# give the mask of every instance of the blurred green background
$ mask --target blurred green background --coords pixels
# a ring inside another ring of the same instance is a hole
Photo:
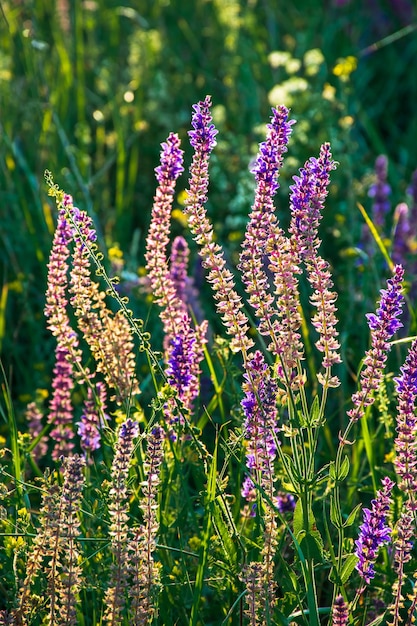
[[[235,262],[253,197],[253,178],[249,170],[273,105],[287,104],[297,122],[281,177],[281,188],[277,201],[278,213],[285,225],[288,213],[288,190],[293,175],[309,156],[317,155],[321,142],[329,140],[339,166],[333,181],[323,225],[324,253],[333,265],[338,290],[342,339],[351,336],[352,352],[356,344],[352,307],[355,300],[369,311],[369,302],[357,293],[376,296],[384,265],[371,258],[359,264],[356,252],[363,222],[356,202],[371,206],[367,194],[377,154],[387,154],[393,206],[405,198],[412,172],[417,168],[417,73],[416,3],[409,0],[335,0],[326,2],[263,0],[14,0],[1,2],[0,19],[0,338],[3,366],[16,398],[24,404],[36,388],[49,387],[53,343],[46,332],[43,314],[47,259],[53,235],[55,215],[54,203],[46,196],[44,169],[52,170],[56,182],[94,217],[103,247],[123,256],[126,276],[140,276],[155,183],[153,170],[158,164],[160,144],[171,130],[180,133],[188,167],[191,156],[187,140],[192,104],[211,93],[214,119],[219,130],[218,145],[212,160],[209,211],[220,240],[225,243],[231,263]],[[187,185],[186,173],[180,181],[173,229],[176,234],[187,232],[181,216],[181,192]],[[140,314],[147,316],[147,298],[139,296],[135,305]]]

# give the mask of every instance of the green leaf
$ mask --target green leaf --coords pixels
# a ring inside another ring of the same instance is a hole
[[[283,456],[285,460],[285,464],[287,472],[287,477],[290,484],[292,485],[295,492],[298,492],[300,483],[294,462],[291,456],[285,453],[284,452]]]
[[[315,427],[319,425],[319,419],[320,407],[319,398],[320,397],[316,396],[313,401],[310,411],[309,420],[309,425]]]
[[[346,478],[349,473],[350,465],[349,459],[346,455],[343,459],[342,463],[338,477],[337,476],[338,481],[342,481]]]
[[[300,547],[307,560],[313,560],[321,563],[324,561],[323,554],[323,542],[320,533],[316,530],[309,532],[305,534],[300,543]]]
[[[295,507],[293,518],[293,529],[294,535],[297,541],[300,534],[303,529],[303,511],[302,506],[301,499],[298,500]]]
[[[334,461],[331,462],[329,468],[329,474],[331,479],[335,482],[340,482],[344,480],[347,476],[349,474],[350,464],[349,460],[347,456],[345,456],[339,469],[337,469]]]
[[[351,512],[343,524],[343,527],[347,527],[351,526],[354,522],[357,514],[360,509],[361,509],[362,505],[358,504]]]
[[[358,561],[358,557],[354,554],[351,554],[347,556],[342,568],[341,573],[341,580],[342,584],[345,584],[349,578],[353,571]]]
[[[222,546],[225,558],[233,572],[236,570],[237,564],[237,554],[236,545],[233,532],[228,526],[223,516],[224,512],[224,507],[227,506],[219,494],[214,502],[212,509],[213,521],[216,532]]]
[[[330,495],[330,519],[332,523],[336,528],[341,529],[343,526],[343,522],[340,510],[338,506],[336,504],[333,495]]]
[[[309,508],[308,513],[308,519],[307,524],[305,523],[302,502],[299,498],[295,507],[293,521],[293,530],[295,538],[299,541],[301,537],[304,537],[310,533],[318,533],[321,541],[320,533],[316,530],[315,523],[315,518],[313,512],[311,508]]]
[[[329,580],[335,584],[342,585],[346,583],[350,577],[358,561],[358,557],[354,554],[350,554],[344,557],[344,562],[340,571],[340,573],[333,567],[329,575]]]

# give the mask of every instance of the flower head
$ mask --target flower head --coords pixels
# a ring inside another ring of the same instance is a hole
[[[364,521],[360,528],[359,538],[355,541],[356,549],[355,553],[359,560],[356,567],[362,579],[368,584],[375,575],[374,564],[378,554],[379,548],[385,543],[389,543],[392,531],[386,524],[386,518],[391,502],[390,496],[394,482],[387,477],[382,482],[383,488],[377,492],[376,498],[371,503],[371,509],[363,509]]]
[[[208,95],[204,101],[194,105],[194,113],[192,117],[192,125],[194,129],[189,134],[191,144],[195,150],[190,170],[189,188],[186,199],[184,211],[187,215],[189,226],[195,240],[200,247],[199,253],[202,259],[202,264],[208,271],[207,281],[211,284],[217,304],[217,310],[226,328],[227,333],[231,336],[231,349],[235,352],[241,351],[246,352],[253,345],[253,341],[246,336],[249,328],[247,316],[242,312],[242,302],[234,287],[234,278],[232,272],[227,269],[223,251],[220,245],[214,241],[214,232],[206,211],[205,205],[207,198],[209,175],[208,167],[210,154],[216,143],[215,136],[217,132],[213,124],[210,111],[211,99]]]
[[[348,612],[348,607],[342,595],[338,595],[335,600],[333,605],[332,612],[332,622],[333,626],[347,626],[349,617]]]
[[[192,125],[194,130],[188,132],[190,143],[193,148],[201,150],[205,152],[210,153],[216,145],[215,137],[218,132],[213,124],[210,112],[211,102],[211,96],[207,94],[205,100],[193,105],[194,113],[192,117]]]
[[[161,144],[162,149],[161,154],[161,164],[155,168],[155,172],[157,180],[160,185],[172,184],[180,175],[184,171],[183,164],[183,152],[180,148],[180,139],[176,134],[170,133],[166,141]]]
[[[404,271],[402,267],[398,265],[394,267],[393,277],[387,281],[387,289],[382,289],[379,306],[375,313],[367,314],[368,324],[371,331],[371,347],[366,353],[364,360],[364,368],[361,373],[360,380],[361,389],[352,396],[354,406],[348,413],[352,421],[357,421],[363,417],[366,406],[370,406],[374,401],[372,392],[377,389],[381,381],[384,367],[388,357],[388,353],[391,347],[389,341],[397,330],[402,326],[401,322],[397,319],[401,313],[403,303],[402,282]]]
[[[414,494],[417,489],[417,418],[415,412],[415,404],[417,396],[417,340],[414,340],[410,348],[405,362],[401,369],[401,376],[394,379],[396,384],[398,399],[397,424],[396,428],[397,432],[397,437],[395,440],[396,457],[394,463],[397,474],[400,479],[399,487],[410,494]]]
[[[373,220],[378,227],[382,227],[384,225],[385,217],[390,208],[389,196],[391,192],[391,188],[387,182],[388,160],[385,155],[379,155],[375,162],[375,182],[369,189],[368,194],[373,200]]]

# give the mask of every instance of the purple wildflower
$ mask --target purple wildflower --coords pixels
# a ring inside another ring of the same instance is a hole
[[[74,447],[72,440],[74,436],[72,426],[73,408],[71,398],[71,392],[74,386],[73,375],[73,366],[70,359],[70,353],[66,347],[58,344],[55,352],[56,360],[53,372],[53,379],[52,386],[53,390],[49,410],[48,422],[53,425],[50,435],[56,442],[52,455],[53,460],[58,460],[61,455],[67,456]]]
[[[371,503],[371,509],[364,508],[363,513],[364,521],[360,528],[359,538],[355,541],[356,549],[355,553],[359,560],[356,567],[362,579],[368,584],[375,575],[374,565],[378,554],[379,548],[384,544],[390,542],[391,530],[386,524],[386,518],[391,502],[391,493],[394,483],[387,476],[382,481],[383,488],[377,492],[376,498]]]
[[[244,375],[245,382],[243,384],[245,395],[241,403],[245,417],[243,429],[247,444],[246,465],[258,482],[272,495],[273,471],[273,461],[276,455],[276,447],[275,436],[278,429],[276,425],[277,419],[277,409],[276,405],[277,389],[276,381],[271,377],[270,370],[261,352],[256,351],[247,364],[247,371]]]
[[[232,336],[231,343],[231,349],[235,352],[242,351],[245,355],[249,348],[253,346],[253,341],[246,336],[249,328],[247,316],[241,311],[243,305],[240,297],[235,291],[233,274],[226,267],[226,263],[222,249],[214,240],[213,228],[207,216],[205,207],[208,189],[208,169],[210,154],[215,144],[215,136],[217,132],[211,122],[212,118],[210,113],[211,99],[208,95],[205,100],[195,105],[192,123],[194,130],[190,131],[190,141],[195,150],[190,170],[189,188],[185,204],[185,211],[188,217],[189,226],[195,240],[200,247],[200,254],[204,267],[209,270],[207,281],[211,284],[217,304],[217,310],[226,328],[228,334]]]
[[[215,137],[218,132],[212,122],[212,118],[210,112],[211,102],[211,98],[208,94],[203,102],[201,101],[193,106],[194,113],[192,117],[192,125],[194,130],[188,132],[191,146],[196,150],[206,153],[211,153],[217,142],[216,143]]]
[[[176,293],[176,288],[170,276],[167,258],[167,248],[169,243],[170,225],[170,217],[176,181],[179,175],[183,170],[183,152],[180,148],[180,141],[177,135],[171,133],[162,145],[160,166],[156,168],[157,179],[159,183],[155,194],[150,226],[146,242],[146,267],[152,290],[155,299],[162,309],[160,316],[163,323],[167,344],[177,334],[178,312],[184,310],[183,303]]]
[[[171,342],[171,348],[169,354],[168,367],[166,371],[167,378],[171,385],[178,390],[180,398],[186,395],[193,381],[193,373],[192,364],[195,357],[194,352],[196,339],[194,332],[187,335],[182,334],[175,336]]]
[[[394,217],[394,222],[395,226],[392,239],[392,259],[395,264],[402,264],[404,267],[408,262],[408,257],[410,250],[411,227],[409,217],[409,209],[406,203],[401,203],[395,208]]]
[[[347,626],[349,617],[348,612],[348,607],[342,595],[338,595],[335,599],[332,610],[332,626]]]
[[[180,148],[180,141],[177,135],[171,132],[166,141],[161,144],[162,149],[161,154],[161,164],[155,168],[156,177],[160,186],[171,186],[177,179],[184,170],[183,165],[183,152]]]
[[[321,242],[318,236],[318,231],[330,179],[330,173],[336,166],[333,160],[329,144],[325,143],[321,147],[319,158],[311,158],[300,171],[300,176],[294,178],[295,183],[291,188],[291,201],[290,205],[292,216],[289,230],[292,236],[293,244],[306,265],[308,280],[314,290],[310,300],[316,310],[316,314],[312,318],[312,324],[318,333],[319,338],[315,345],[319,351],[323,354],[322,365],[329,372],[332,366],[340,362],[338,335],[336,328],[337,321],[335,304],[337,297],[336,292],[332,291],[333,283],[331,279],[330,265],[317,253]],[[336,376],[330,378],[328,372],[326,377],[319,373],[319,382],[328,386],[337,386],[339,382]]]
[[[254,309],[259,322],[258,333],[270,338],[269,347],[276,355],[291,352],[295,357],[286,360],[293,361],[298,358],[300,345],[297,330],[300,324],[300,319],[297,313],[298,297],[297,286],[298,260],[286,243],[286,239],[276,217],[273,199],[279,186],[278,181],[279,173],[287,147],[293,121],[288,121],[288,110],[284,105],[272,110],[271,122],[267,127],[267,136],[265,141],[260,144],[258,156],[252,169],[257,183],[254,202],[247,226],[238,268],[241,270],[243,283],[249,296],[249,302]],[[270,261],[269,269],[273,272],[276,286],[277,301],[274,306],[274,297],[271,292],[266,267]],[[289,345],[294,346],[293,350],[286,349]],[[283,326],[278,322],[283,319]]]
[[[100,428],[104,426],[105,421],[109,416],[105,413],[106,405],[106,386],[99,381],[96,385],[96,395],[90,386],[88,389],[88,395],[83,408],[83,412],[81,416],[81,420],[78,424],[78,434],[81,438],[81,448],[87,452],[92,452],[100,448],[100,443],[101,439]]]
[[[380,228],[384,227],[385,217],[390,208],[389,196],[392,190],[387,182],[388,158],[384,155],[377,156],[375,163],[375,171],[376,181],[369,189],[368,194],[373,200],[373,220],[376,226]]]
[[[333,161],[329,142],[321,146],[319,158],[311,157],[300,171],[300,175],[294,177],[295,184],[291,186],[291,209],[292,217],[289,230],[297,242],[298,249],[303,258],[312,261],[321,243],[318,237],[318,230],[330,181],[330,172],[336,168],[336,163]]]
[[[370,406],[375,401],[372,392],[376,390],[381,382],[385,365],[391,346],[389,341],[402,324],[397,318],[401,313],[403,303],[402,284],[404,272],[403,268],[397,264],[394,269],[392,278],[387,280],[387,289],[382,289],[378,308],[375,313],[367,314],[368,324],[371,331],[371,347],[366,353],[364,360],[364,368],[361,373],[360,380],[360,389],[352,396],[353,408],[347,413],[353,422],[363,418],[366,406]]]
[[[397,436],[395,443],[396,457],[394,463],[397,474],[400,480],[399,487],[413,497],[417,489],[417,419],[415,413],[415,403],[417,395],[417,340],[414,340],[410,348],[405,362],[401,370],[401,376],[395,379],[398,397],[397,426],[396,425]]]
[[[248,474],[244,479],[242,484],[241,493],[242,497],[249,502],[256,502],[256,489],[253,480]]]
[[[179,301],[183,306],[185,312],[187,309],[187,285],[189,280],[187,275],[187,271],[189,258],[189,248],[186,241],[183,237],[179,236],[174,239],[171,247],[170,268],[170,277],[174,286],[176,295]]]
[[[279,491],[275,499],[275,504],[279,513],[283,514],[288,512],[292,512],[295,510],[296,502],[294,495],[285,492]]]
[[[48,265],[48,285],[46,295],[45,315],[47,319],[48,328],[57,339],[57,346],[55,351],[56,359],[53,375],[53,389],[48,420],[53,426],[51,437],[57,441],[52,454],[56,461],[63,453],[68,454],[72,449],[74,445],[71,441],[74,435],[72,428],[72,421],[73,409],[71,399],[71,392],[74,385],[73,378],[74,364],[81,359],[76,333],[72,330],[67,311],[68,299],[67,295],[68,279],[67,275],[68,269],[69,245],[72,239],[72,231],[65,214],[65,210],[61,209],[59,215]]]

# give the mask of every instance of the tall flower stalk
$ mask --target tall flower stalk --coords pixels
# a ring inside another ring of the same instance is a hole
[[[208,270],[207,281],[211,284],[216,302],[216,308],[231,339],[230,345],[233,352],[241,351],[245,357],[248,351],[253,345],[253,341],[246,336],[249,329],[248,319],[242,311],[242,301],[235,289],[234,276],[226,266],[224,255],[220,245],[215,242],[212,226],[207,216],[205,205],[207,200],[209,177],[208,170],[210,155],[216,143],[215,137],[217,133],[213,123],[210,111],[211,103],[211,96],[206,96],[205,100],[193,106],[194,112],[192,119],[193,130],[189,132],[190,142],[195,151],[190,169],[189,187],[185,203],[185,211],[188,217],[188,224],[195,240],[200,247],[199,253],[202,259],[203,266]]]
[[[194,326],[185,299],[186,265],[188,248],[181,245],[181,241],[176,240],[170,267],[168,263],[167,252],[170,230],[170,217],[176,181],[183,170],[182,163],[182,153],[178,136],[172,133],[162,145],[160,166],[155,169],[158,183],[152,210],[151,222],[147,238],[146,267],[155,299],[161,308],[160,316],[164,329],[165,358],[168,365],[166,373],[168,381],[175,390],[183,406],[183,412],[187,415],[191,414],[193,401],[199,393],[199,364],[203,357],[203,349],[207,328],[207,322],[203,321],[200,325]],[[168,398],[165,408],[166,419],[173,425],[176,421],[184,422],[184,415],[178,415],[178,406],[173,398]]]
[[[288,121],[288,109],[282,106],[272,110],[271,120],[267,127],[267,136],[265,141],[260,144],[258,156],[252,169],[257,184],[255,194],[255,199],[246,230],[238,267],[242,274],[242,280],[249,297],[249,302],[254,309],[259,322],[258,330],[260,334],[269,338],[268,348],[280,356],[285,350],[284,346],[294,342],[295,352],[299,346],[299,336],[289,337],[295,322],[294,334],[301,320],[297,314],[297,298],[296,285],[288,283],[297,272],[297,260],[291,250],[287,250],[284,234],[278,222],[273,201],[279,187],[278,178],[294,121]],[[267,271],[267,266],[271,260],[270,270],[285,284],[281,289],[277,287],[279,302],[275,303]],[[285,331],[281,332],[281,326],[277,319],[278,317],[295,320]],[[284,332],[288,341],[283,340]]]
[[[294,244],[302,261],[306,267],[308,280],[313,290],[310,301],[316,311],[311,321],[319,336],[315,344],[317,349],[323,354],[322,365],[326,374],[318,373],[318,379],[324,387],[335,387],[339,385],[339,379],[335,376],[331,376],[331,368],[340,361],[338,335],[336,328],[336,303],[337,295],[332,289],[333,285],[328,262],[323,259],[318,252],[321,242],[318,236],[318,228],[322,217],[322,213],[330,179],[330,172],[335,168],[330,149],[330,145],[326,143],[322,145],[318,159],[311,158],[300,171],[300,176],[294,178],[295,182],[291,189],[290,205],[292,214],[290,230]]]
[[[134,440],[138,433],[138,424],[129,418],[119,428],[114,458],[112,466],[111,487],[109,495],[110,532],[113,561],[109,585],[105,595],[106,609],[104,615],[104,622],[110,626],[117,626],[121,621],[121,617],[125,607],[128,584],[129,564],[128,552],[129,516],[129,497],[128,476],[134,445]]]
[[[101,291],[98,283],[92,280],[90,254],[85,242],[94,242],[96,237],[91,218],[84,212],[73,205],[72,196],[64,195],[64,206],[77,226],[77,230],[74,234],[74,247],[72,260],[70,292],[71,296],[70,301],[76,316],[78,326],[91,351],[96,363],[97,371],[102,373],[109,387],[113,389],[114,393],[111,398],[119,404],[129,405],[132,397],[139,393],[139,386],[135,371],[136,367],[131,329],[124,313],[120,310],[114,314],[107,306],[105,302],[105,293]]]
[[[369,584],[375,575],[375,571],[374,566],[381,546],[389,542],[391,537],[391,530],[387,524],[387,516],[391,502],[391,493],[394,483],[387,476],[382,482],[382,489],[378,491],[376,497],[371,504],[371,509],[364,508],[363,513],[364,521],[360,528],[360,533],[358,538],[355,542],[358,561],[356,568],[365,584]]]
[[[417,340],[413,341],[401,371],[401,376],[395,379],[398,397],[397,420],[395,446],[396,455],[394,464],[399,481],[399,486],[414,503],[417,486],[417,419],[415,413],[415,406],[417,395]]]
[[[160,565],[153,556],[156,548],[156,537],[159,529],[158,514],[158,489],[160,482],[160,475],[163,453],[164,431],[158,424],[149,434],[147,438],[147,448],[144,467],[145,473],[145,479],[142,484],[142,494],[140,505],[143,517],[142,524],[133,531],[129,544],[131,584],[129,590],[129,595],[131,599],[130,608],[130,613],[135,626],[148,624],[157,614],[158,595],[160,588]]]
[[[393,271],[393,276],[387,282],[387,289],[381,290],[381,296],[378,309],[374,312],[366,315],[371,333],[371,348],[366,352],[360,377],[360,389],[352,397],[354,407],[347,412],[352,424],[364,416],[366,407],[372,405],[375,399],[374,393],[378,388],[383,376],[383,372],[391,346],[389,342],[398,329],[402,327],[402,322],[397,318],[400,316],[403,304],[402,284],[404,273],[403,267],[396,265]]]
[[[32,623],[32,607],[37,605],[36,596],[30,592],[37,579],[46,576],[46,588],[45,593],[48,616],[48,624],[55,626],[62,624],[75,625],[77,621],[76,608],[83,582],[80,564],[80,553],[77,539],[80,534],[80,523],[79,516],[81,496],[84,484],[83,469],[85,460],[77,454],[67,458],[62,458],[62,489],[50,479],[44,481],[45,491],[42,499],[40,520],[41,525],[30,551],[26,568],[26,577],[21,589],[18,608],[14,612],[15,624],[21,625]]]
[[[81,358],[81,352],[78,346],[78,338],[72,328],[67,311],[68,297],[67,291],[70,250],[69,246],[72,240],[72,230],[66,216],[65,209],[61,208],[51,250],[48,266],[48,283],[46,298],[45,314],[48,328],[57,340],[52,386],[53,390],[49,408],[48,422],[53,425],[51,436],[56,441],[53,452],[53,457],[56,461],[63,453],[68,454],[74,447],[72,440],[74,436],[72,427],[73,409],[71,397],[71,392],[74,386],[74,378],[76,366]]]

